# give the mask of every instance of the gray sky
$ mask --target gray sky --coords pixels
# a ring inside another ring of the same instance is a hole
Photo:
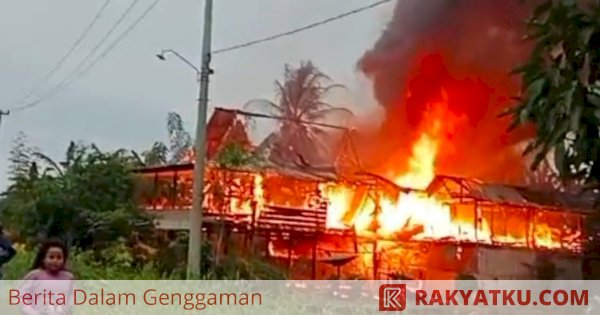
[[[158,140],[165,140],[165,121],[168,111],[176,111],[182,115],[190,131],[194,131],[197,88],[193,71],[173,58],[161,63],[154,55],[162,49],[172,48],[194,61],[199,61],[204,0],[162,0],[141,24],[87,75],[62,93],[31,109],[4,118],[0,130],[0,188],[5,188],[8,151],[17,132],[24,131],[31,143],[54,158],[61,159],[70,140],[82,140],[95,143],[104,149],[128,148],[142,151]],[[273,81],[281,77],[285,63],[298,63],[302,60],[311,60],[336,81],[350,87],[347,94],[337,95],[333,101],[337,104],[362,109],[373,108],[368,81],[356,71],[356,61],[376,40],[391,14],[393,2],[374,9],[286,38],[214,57],[213,64],[216,73],[212,78],[210,107],[240,107],[250,99],[272,97],[274,89]],[[68,50],[105,0],[0,0],[0,109],[10,108],[38,82]],[[215,0],[213,48],[220,48],[298,27],[375,2],[375,0]],[[119,17],[132,0],[113,0],[102,18],[83,43],[42,91],[52,88],[82,59]],[[154,0],[141,0],[132,14],[110,38],[115,38]]]

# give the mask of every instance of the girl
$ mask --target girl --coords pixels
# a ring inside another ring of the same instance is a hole
[[[66,265],[68,257],[68,252],[67,248],[62,242],[54,240],[49,240],[42,244],[32,266],[32,270],[24,277],[24,282],[20,290],[23,293],[28,293],[34,295],[37,293],[50,292],[54,293],[55,299],[57,299],[57,295],[61,293],[67,297],[63,305],[59,300],[53,301],[38,302],[32,305],[22,305],[21,309],[24,315],[59,314],[71,314],[71,299],[73,292],[73,283],[74,277],[72,273],[67,270]]]
[[[34,261],[31,271],[25,276],[24,280],[73,280],[74,278],[73,274],[67,270],[66,265],[68,257],[68,251],[66,247],[62,242],[55,240],[50,240],[43,243]]]

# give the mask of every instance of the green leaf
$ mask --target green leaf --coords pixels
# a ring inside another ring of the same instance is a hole
[[[548,11],[552,6],[552,1],[547,0],[541,5],[537,6],[533,13],[534,16],[538,16]]]
[[[592,104],[594,106],[600,108],[600,96],[597,95],[593,93],[587,93],[586,97],[588,102]]]
[[[581,43],[583,46],[587,46],[592,36],[596,31],[595,27],[591,26],[588,26],[580,31],[580,39]]]
[[[532,112],[535,104],[539,97],[542,93],[546,80],[544,78],[540,78],[530,84],[528,87],[527,103],[524,107],[520,108],[519,119],[520,123],[524,123],[528,121],[530,113]]]
[[[570,117],[570,130],[575,131],[579,130],[579,128],[581,120],[581,113],[582,115],[583,108],[582,104],[576,104],[574,109]]]
[[[564,143],[560,143],[555,146],[554,158],[554,162],[557,169],[560,175],[562,175],[566,173],[567,168],[565,164],[565,158],[566,152]]]
[[[574,96],[576,90],[576,86],[574,85],[572,85],[566,93],[564,103],[566,112],[570,112],[571,110],[572,105]]]

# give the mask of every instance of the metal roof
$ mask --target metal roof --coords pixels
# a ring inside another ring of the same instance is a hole
[[[563,210],[568,210],[584,212],[595,212],[597,207],[594,202],[599,196],[596,194],[588,193],[577,195],[552,191],[539,191],[524,187],[487,183],[479,180],[449,176],[436,176],[426,191],[433,194],[446,194],[453,198],[464,198],[490,202],[544,208],[559,208]]]

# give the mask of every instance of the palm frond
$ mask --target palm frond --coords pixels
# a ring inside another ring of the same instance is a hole
[[[278,100],[279,105],[277,106],[281,115],[292,115],[292,108],[293,104],[291,92],[292,92],[288,86],[287,88],[287,83],[283,84],[279,81],[275,81],[276,86],[277,88],[276,92],[276,96]]]
[[[52,169],[59,173],[60,176],[64,175],[63,168],[56,162],[53,159],[46,155],[38,151],[37,151],[32,154],[35,158],[44,162],[48,164],[52,167]]]
[[[129,150],[122,148],[117,150],[112,154],[112,157],[117,158],[122,158],[126,157],[127,153],[129,153]],[[102,153],[99,151],[98,151],[98,152]]]
[[[74,141],[71,141],[67,149],[66,156],[66,161],[69,165],[73,160],[74,162],[76,154],[77,148],[77,146]]]
[[[169,112],[167,120],[167,129],[169,137],[169,150],[171,154],[171,158],[167,160],[172,163],[176,163],[180,162],[185,155],[187,151],[192,145],[192,140],[191,136],[185,129],[182,118],[178,113],[174,112]]]
[[[256,100],[252,100],[246,103],[243,108],[251,111],[256,110],[260,112],[265,112],[270,115],[279,116],[284,115],[282,108],[274,103],[268,100],[264,99],[258,99]]]
[[[353,117],[354,117],[354,113],[350,110],[345,108],[339,107],[332,107],[324,109],[306,114],[306,120],[313,122],[331,122],[331,120],[337,120],[338,117],[341,120],[345,120],[344,123],[348,123],[346,122]]]
[[[98,148],[96,144],[92,143],[91,146],[92,149],[96,154],[101,155],[102,153],[102,151]]]
[[[297,161],[299,156],[307,163],[323,162],[331,155],[330,140],[329,135],[318,127],[310,124],[316,120],[326,120],[334,118],[349,118],[355,115],[349,110],[332,106],[323,99],[327,93],[336,88],[346,88],[341,84],[330,84],[331,78],[323,73],[310,62],[302,62],[298,68],[293,68],[289,65],[285,65],[283,81],[275,81],[276,87],[276,101],[258,100],[248,102],[244,107],[253,107],[262,111],[267,111],[281,118],[279,129],[275,132],[277,136],[269,137],[269,156],[285,163]],[[266,141],[261,147],[265,149]]]
[[[167,118],[167,129],[169,136],[172,136],[180,132],[185,130],[183,126],[183,121],[181,117],[178,113],[174,112],[169,112]]]
[[[139,164],[143,166],[147,165],[146,164],[144,161],[144,160],[141,155],[134,150],[132,150],[129,152],[133,155],[132,156],[138,165]]]
[[[159,165],[167,163],[167,158],[168,148],[164,143],[160,142],[155,142],[150,150],[143,153],[144,160],[145,164],[152,165]]]

